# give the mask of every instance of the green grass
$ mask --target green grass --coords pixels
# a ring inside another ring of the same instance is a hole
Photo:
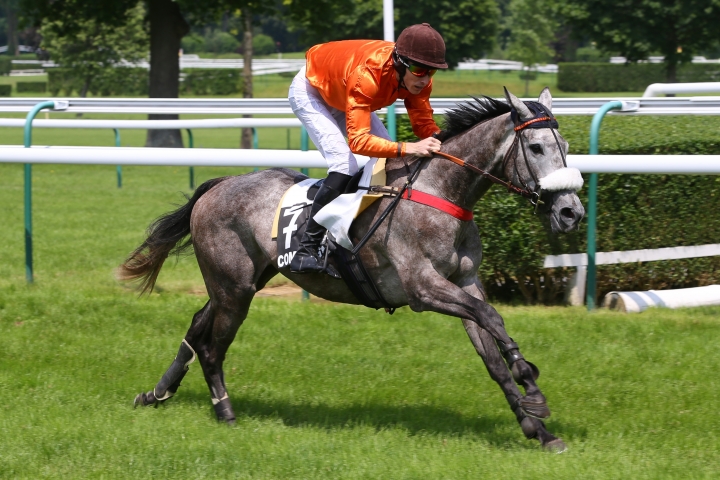
[[[543,372],[539,382],[553,411],[547,427],[566,441],[570,451],[558,457],[541,451],[536,442],[525,441],[498,387],[489,378],[457,319],[400,309],[393,317],[361,307],[291,300],[256,300],[227,357],[225,374],[238,421],[235,428],[217,424],[199,366],[194,364],[177,396],[159,409],[131,409],[135,394],[152,388],[172,360],[193,314],[207,299],[195,293],[203,283],[192,256],[168,264],[160,275],[158,292],[143,299],[113,279],[113,268],[142,240],[146,224],[180,200],[179,192],[188,189],[186,168],[127,167],[125,187],[117,190],[112,166],[38,166],[34,167],[35,285],[25,285],[22,219],[22,166],[0,165],[0,245],[0,478],[304,478],[506,478],[520,474],[524,478],[715,478],[720,446],[714,394],[720,386],[715,374],[720,365],[716,350],[720,307],[679,311],[654,310],[636,316],[605,312],[589,314],[579,308],[523,308],[498,305],[511,334]],[[202,168],[197,173],[202,180],[239,170]]]

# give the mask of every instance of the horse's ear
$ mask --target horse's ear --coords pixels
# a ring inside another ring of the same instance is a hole
[[[548,111],[552,111],[552,96],[548,87],[545,87],[540,94],[539,99],[538,98],[539,102],[540,103],[545,106],[548,110]]]
[[[507,101],[517,112],[519,116],[520,120],[525,121],[532,119],[533,115],[529,109],[524,103],[511,93],[504,86],[504,91],[505,97]]]

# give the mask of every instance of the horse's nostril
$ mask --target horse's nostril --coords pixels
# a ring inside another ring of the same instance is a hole
[[[572,209],[572,208],[567,207],[560,209],[560,215],[565,219],[569,220],[573,220],[575,219],[575,215]]]

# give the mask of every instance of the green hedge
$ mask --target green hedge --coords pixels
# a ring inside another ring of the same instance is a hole
[[[17,93],[43,93],[47,91],[47,82],[17,82]]]
[[[237,69],[187,69],[183,70],[184,78],[181,88],[182,92],[186,94],[199,95],[231,95],[243,92],[241,70]]]
[[[230,95],[242,93],[242,84],[241,71],[237,69],[189,69],[182,72],[184,78],[180,87],[181,94],[191,95]],[[94,76],[90,85],[89,93],[98,96],[148,96],[148,69],[122,67],[107,69]],[[83,79],[70,69],[62,68],[48,69],[48,81],[51,94],[56,96],[62,93],[68,95],[79,94],[83,86]]]
[[[560,63],[558,73],[558,88],[563,91],[570,92],[621,92],[644,91],[647,86],[653,83],[662,83],[666,82],[665,64],[651,64],[647,63],[637,64],[583,63]],[[720,81],[720,64],[686,64],[678,67],[677,82],[703,82]]]
[[[720,233],[720,176],[644,175],[618,175],[604,174],[599,176],[598,207],[598,251],[630,250],[717,243]],[[586,223],[577,232],[561,235],[550,234],[527,201],[495,186],[476,205],[475,216],[483,242],[483,261],[480,274],[490,298],[510,302],[557,304],[562,302],[566,282],[571,272],[565,269],[542,269],[544,257],[549,254],[586,252]],[[683,116],[673,117],[623,117],[611,116],[604,119],[600,140],[599,152],[607,154],[720,154],[720,118]],[[598,298],[613,290],[636,290],[680,288],[720,283],[720,257],[602,266],[598,267]],[[560,132],[570,144],[570,153],[588,153],[588,135],[591,117],[560,117]],[[405,141],[414,141],[406,116],[398,118],[398,138]],[[587,206],[587,187],[579,193],[583,204]]]
[[[12,57],[10,56],[4,55],[0,55],[0,75],[8,75],[10,72],[12,68],[12,64],[11,63]]]
[[[11,95],[12,90],[12,86],[10,85],[0,85],[0,97],[10,97]]]
[[[90,84],[89,93],[99,96],[148,96],[148,70],[143,68],[118,67],[106,70],[94,76]],[[48,80],[50,93],[54,96],[62,94],[68,96],[80,93],[84,84],[83,79],[70,69],[62,68],[48,69]]]

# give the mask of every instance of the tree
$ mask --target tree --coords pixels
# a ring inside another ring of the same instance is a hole
[[[220,18],[224,12],[247,9],[254,14],[263,13],[273,8],[275,2],[270,0],[208,0],[201,2],[194,0],[145,0],[147,8],[147,20],[149,24],[150,54],[149,97],[154,98],[177,98],[179,93],[179,52],[182,38],[189,32],[191,23],[203,23],[209,19]],[[90,20],[112,27],[120,27],[125,23],[130,11],[136,4],[138,0],[115,0],[108,2],[93,0],[20,0],[23,11],[28,18],[38,26],[47,21],[59,21],[62,25],[61,35],[73,31],[82,31],[83,22]],[[183,146],[179,130],[149,130],[147,138],[146,146]],[[177,115],[150,115],[149,119],[178,119]]]
[[[554,32],[557,26],[550,12],[542,0],[512,0],[509,6],[510,18],[510,36],[508,50],[509,58],[522,62],[527,69],[522,72],[525,80],[525,96],[529,95],[529,81],[535,73],[533,70],[537,64],[551,56],[554,52],[549,43],[554,39]]]
[[[144,22],[145,11],[142,3],[138,3],[129,13],[126,22],[121,29],[93,20],[84,20],[79,30],[65,31],[65,35],[58,33],[64,31],[62,22],[58,20],[44,23],[40,32],[43,38],[42,46],[50,55],[53,60],[64,68],[72,69],[75,76],[81,79],[83,83],[80,93],[81,97],[85,97],[93,81],[124,62],[135,62],[147,58],[148,48],[148,38]]]
[[[498,9],[495,0],[459,0],[455,1],[441,0],[396,0],[394,4],[395,10],[395,37],[406,27],[414,24],[427,22],[441,33],[446,43],[446,59],[452,67],[465,58],[481,58],[493,45],[497,30]],[[286,7],[296,29],[304,29],[303,40],[310,44],[354,38],[383,39],[383,12],[382,0],[287,0]]]
[[[598,48],[610,52],[618,52],[630,61],[644,60],[651,54],[660,54],[664,56],[668,82],[675,82],[677,77],[677,65],[691,61],[693,55],[711,47],[718,39],[717,29],[720,22],[720,3],[716,0],[565,0],[564,13],[575,32],[582,32],[596,42]]]
[[[1,4],[5,14],[5,24],[7,40],[7,55],[18,55],[18,0],[2,0]]]

